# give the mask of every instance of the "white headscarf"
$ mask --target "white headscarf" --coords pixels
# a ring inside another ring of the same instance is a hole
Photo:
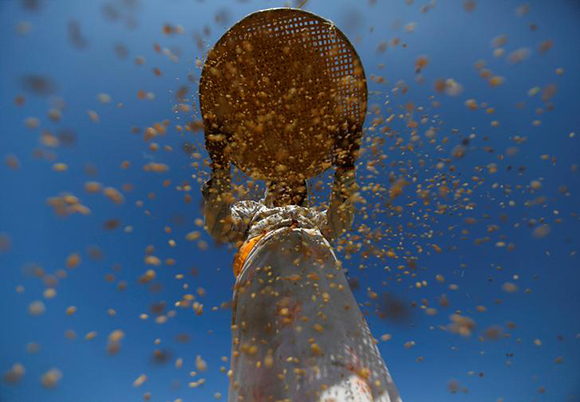
[[[273,184],[268,185],[266,182],[266,189],[262,198],[260,202],[269,208],[274,208],[274,201],[275,195],[270,193],[269,189]],[[310,186],[308,180],[304,180],[304,185],[306,189],[306,193],[301,205],[297,206],[308,208],[309,206]]]

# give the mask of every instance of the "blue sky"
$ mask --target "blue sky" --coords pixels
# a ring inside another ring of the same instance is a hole
[[[40,0],[37,11],[26,9],[21,1],[0,1],[0,87],[0,158],[20,161],[18,170],[1,164],[0,234],[12,244],[0,252],[0,372],[20,362],[27,371],[18,384],[0,383],[0,402],[138,400],[148,391],[152,401],[208,401],[227,397],[227,376],[219,370],[230,350],[231,309],[219,307],[230,300],[234,280],[231,270],[233,251],[212,241],[195,222],[201,218],[199,180],[207,178],[207,169],[191,166],[197,159],[182,151],[185,143],[194,144],[204,159],[203,134],[176,130],[198,115],[196,93],[200,70],[196,63],[229,26],[252,11],[286,5],[275,1],[210,1],[176,0],[106,1]],[[344,263],[359,286],[354,290],[375,336],[392,335],[378,345],[405,401],[576,401],[580,399],[579,228],[580,183],[575,166],[579,160],[580,6],[571,0],[527,1],[529,12],[519,16],[523,2],[507,0],[478,1],[470,13],[461,1],[309,1],[304,8],[336,22],[356,46],[368,76],[382,76],[383,84],[369,79],[370,103],[385,118],[395,113],[391,126],[397,137],[369,131],[366,139],[382,138],[381,153],[387,157],[375,175],[365,168],[372,155],[367,144],[359,172],[362,187],[374,182],[389,188],[389,173],[411,182],[394,202],[403,212],[385,208],[386,198],[362,192],[367,202],[358,206],[357,225],[385,236],[373,246],[394,250],[398,258],[379,258],[356,253]],[[443,201],[432,188],[431,204],[424,206],[416,191],[441,181],[442,173],[467,191],[456,201],[452,193]],[[64,192],[75,194],[92,213],[58,217],[46,201]],[[121,190],[126,201],[118,206],[102,194],[88,194],[83,188],[88,180]],[[414,141],[403,115],[412,102],[414,120],[428,119],[419,126],[414,152],[394,146],[398,137],[406,145]],[[22,84],[29,75],[48,77],[55,87],[50,95],[34,94]],[[451,314],[469,317],[477,324],[471,336],[465,338],[449,330]],[[385,292],[404,310],[400,321],[378,317]],[[160,148],[153,152],[143,138],[143,130],[165,120],[169,123],[166,134],[154,139]],[[456,97],[434,91],[437,79],[453,79],[464,88]],[[43,389],[39,377],[54,366],[64,375],[55,389]],[[175,112],[177,89],[188,84],[191,112]],[[496,88],[480,77],[475,65],[478,60],[505,82]],[[204,306],[202,316],[174,304],[190,293]],[[108,335],[117,329],[125,333],[118,354],[106,354]],[[79,48],[69,39],[71,21],[76,21],[87,46]],[[508,38],[503,56],[495,57],[491,41],[504,33]],[[428,58],[422,85],[416,80],[415,61],[422,54]],[[47,309],[40,317],[28,314],[29,304],[40,299]],[[502,327],[500,340],[478,339],[489,327]],[[169,165],[167,173],[145,172],[142,167],[151,162]],[[542,92],[549,84],[558,86],[550,107],[542,99]],[[54,148],[40,142],[43,129],[62,141]],[[159,268],[144,264],[148,246],[162,262]],[[198,354],[207,362],[208,371],[191,376]],[[453,148],[470,138],[464,158],[452,158]],[[530,54],[521,63],[511,64],[508,56],[519,49]],[[78,268],[66,269],[66,258],[76,252],[82,257]],[[163,35],[164,24],[183,26],[184,34]],[[139,278],[152,267],[157,273],[155,280],[140,285]],[[103,8],[107,2],[119,13],[116,21],[104,16]],[[167,317],[166,323],[155,323],[153,304]],[[437,127],[436,143],[428,143],[426,133],[430,126]],[[61,110],[61,121],[52,121],[47,114],[54,108]],[[73,131],[75,144],[67,146],[61,135]],[[554,45],[543,55],[537,47],[549,39]],[[41,344],[39,353],[26,353],[30,342]],[[118,219],[119,228],[105,231],[104,223]],[[39,128],[26,128],[29,117],[39,118]],[[154,100],[137,99],[140,90],[154,94]],[[435,213],[437,203],[449,205],[446,215]],[[201,231],[200,240],[186,241],[187,233]],[[148,380],[138,388],[131,384],[144,373]],[[102,258],[90,258],[90,247],[101,249]],[[518,292],[503,291],[504,283],[517,284]],[[548,236],[538,236],[537,226],[550,227]],[[120,44],[128,51],[124,59],[114,51]],[[187,385],[202,377],[206,382],[195,389]],[[55,172],[54,163],[66,163],[67,171]],[[107,93],[113,101],[104,105],[97,97]],[[421,306],[426,303],[438,313],[429,316]],[[465,106],[468,99],[477,101],[477,111]],[[54,288],[57,296],[45,298],[46,288]],[[99,123],[90,120],[88,110],[98,113]],[[33,276],[34,266],[42,267],[43,277]],[[91,330],[99,334],[91,341],[83,340]],[[438,303],[444,293],[449,301],[447,308]],[[66,339],[66,330],[74,330],[77,339]],[[449,383],[459,384],[459,393],[451,393]],[[17,95],[26,98],[23,106],[15,105]],[[196,45],[195,34],[204,39],[201,49]],[[133,60],[139,55],[146,60],[140,67]],[[72,305],[78,309],[72,316],[64,312]],[[409,268],[409,258],[417,258],[416,268]],[[383,52],[376,50],[386,40],[389,47]],[[174,367],[177,358],[184,359],[181,369]],[[155,361],[156,349],[167,358]],[[405,95],[392,90],[407,85]],[[34,150],[44,150],[44,157],[35,157]],[[500,244],[515,244],[513,252]],[[480,246],[474,240],[488,236]],[[370,298],[368,288],[380,297]],[[494,162],[498,172],[488,172]]]

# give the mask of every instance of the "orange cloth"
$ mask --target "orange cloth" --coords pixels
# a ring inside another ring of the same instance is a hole
[[[239,250],[234,257],[233,272],[236,278],[241,271],[244,264],[247,258],[259,240],[265,236],[267,232],[249,239],[241,246]]]
[[[240,273],[245,262],[250,253],[258,242],[260,240],[269,232],[267,230],[261,234],[247,240],[242,245],[239,250],[234,257],[233,272],[236,278]],[[291,230],[298,227],[298,222],[293,219],[292,225],[288,228]]]

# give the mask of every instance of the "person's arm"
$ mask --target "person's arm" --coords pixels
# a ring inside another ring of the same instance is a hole
[[[346,232],[350,230],[354,219],[354,204],[353,200],[357,190],[355,169],[354,168],[337,168],[334,177],[330,198],[329,206],[326,212],[325,226],[321,229],[323,234],[327,239],[332,240],[337,238]]]
[[[232,228],[234,223],[231,214],[231,207],[233,203],[231,192],[231,179],[229,169],[217,169],[213,168],[211,174],[211,178],[203,185],[202,192],[204,200],[204,208],[205,228],[210,235],[218,241],[227,242],[231,241]]]
[[[333,163],[336,167],[330,199],[329,206],[326,212],[326,222],[322,229],[324,236],[331,240],[336,238],[350,230],[354,219],[354,198],[358,189],[356,182],[356,174],[355,165],[359,150],[363,131],[346,126],[340,131],[337,137],[333,154]]]
[[[223,242],[237,242],[242,240],[249,223],[248,204],[236,209],[231,189],[231,182],[230,163],[226,152],[227,138],[214,128],[206,138],[206,148],[211,160],[211,178],[203,185],[202,192],[204,200],[204,208],[205,228],[214,239]]]

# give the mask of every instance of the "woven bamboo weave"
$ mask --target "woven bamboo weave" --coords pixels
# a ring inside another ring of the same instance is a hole
[[[275,180],[285,177],[311,178],[329,167],[335,136],[339,130],[361,130],[367,108],[367,86],[362,64],[354,48],[343,33],[331,22],[309,12],[288,8],[278,8],[251,13],[227,31],[208,54],[204,64],[200,85],[200,102],[206,136],[223,134],[228,137],[231,161],[246,173],[258,178]]]

